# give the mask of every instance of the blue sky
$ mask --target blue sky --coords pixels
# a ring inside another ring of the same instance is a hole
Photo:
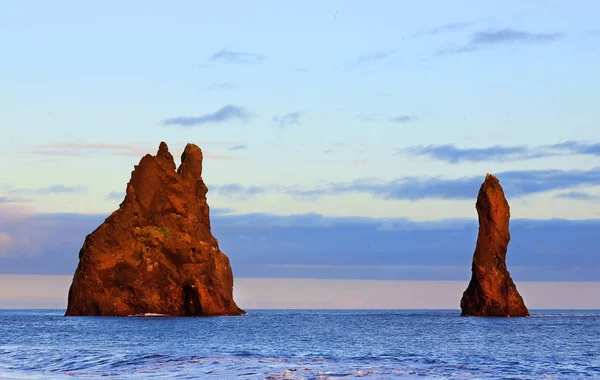
[[[476,231],[474,201],[487,171],[496,174],[504,187],[516,222],[508,259],[514,261],[517,280],[600,280],[596,230],[600,222],[600,110],[597,106],[600,53],[600,3],[588,1],[489,1],[329,1],[297,1],[281,2],[179,2],[175,5],[157,1],[91,4],[72,1],[7,3],[0,15],[0,87],[0,126],[0,273],[72,273],[82,239],[119,205],[132,169],[144,153],[154,153],[160,141],[166,141],[177,158],[187,141],[197,143],[205,153],[204,178],[208,185],[215,234],[232,260],[235,273],[244,276],[395,279],[467,279]],[[348,236],[359,233],[375,246],[350,245]],[[462,228],[449,238],[447,224]],[[298,226],[307,217],[316,226]],[[360,227],[348,224],[348,218],[358,218]],[[536,233],[527,233],[527,224],[534,223]],[[404,228],[386,229],[401,220]],[[436,249],[423,244],[440,240]],[[407,233],[416,228],[425,235]]]

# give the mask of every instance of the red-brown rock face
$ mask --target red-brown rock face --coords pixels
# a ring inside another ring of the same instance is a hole
[[[461,300],[462,316],[485,316],[512,317],[529,316],[529,312],[515,286],[506,267],[506,257],[507,249],[510,238],[509,227],[510,209],[502,188],[497,178],[489,173],[480,189],[476,204],[479,220],[479,232],[472,265],[472,278]]]
[[[206,201],[207,188],[202,179],[202,151],[196,146],[188,143],[181,158],[181,164],[176,172],[175,164],[166,144],[162,141],[156,156],[146,155],[135,168],[128,184],[124,201],[97,229],[87,236],[79,255],[80,260],[69,293],[66,316],[122,316],[149,313],[184,316],[238,315],[246,313],[233,301],[233,276],[228,257],[219,250],[218,243],[211,233],[209,218],[209,207]]]

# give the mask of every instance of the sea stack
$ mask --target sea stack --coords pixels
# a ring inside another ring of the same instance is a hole
[[[192,144],[186,145],[178,170],[165,142],[161,142],[156,157],[148,154],[135,166],[126,190],[126,195],[118,210],[114,211],[97,229],[87,236],[79,254],[79,261],[68,296],[67,316],[123,316],[145,314],[159,314],[177,316],[209,316],[246,314],[233,301],[233,276],[228,257],[220,251],[217,240],[211,233],[208,205],[206,199],[207,188],[201,177],[203,156],[199,147]]]
[[[480,189],[476,204],[479,221],[479,232],[473,259],[471,280],[461,300],[462,316],[517,317],[529,316],[529,313],[506,267],[506,256],[510,235],[509,230],[510,208],[498,179],[491,174],[487,174],[485,180]]]

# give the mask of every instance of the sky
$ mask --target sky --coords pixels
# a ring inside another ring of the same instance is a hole
[[[452,309],[457,310],[462,292],[467,285],[466,281],[423,281],[377,280],[297,279],[260,278],[237,278],[234,290],[234,298],[239,306],[250,313],[256,309]],[[64,296],[68,291],[72,279],[71,275],[0,275],[0,288],[10,289],[12,292],[0,292],[0,309],[29,309],[33,308],[54,309],[65,309],[68,301]],[[600,291],[600,282],[523,282],[519,289],[533,315],[543,315],[546,309],[600,309],[600,299],[596,296]]]
[[[205,154],[203,177],[208,186],[213,230],[238,277],[374,280],[467,281],[477,232],[475,199],[487,172],[497,175],[510,202],[512,220],[508,264],[515,281],[600,281],[600,109],[597,105],[600,78],[596,64],[600,61],[600,3],[589,1],[371,1],[333,0],[328,2],[295,0],[283,2],[247,2],[145,1],[88,3],[72,1],[6,3],[0,16],[0,105],[0,274],[72,275],[83,239],[119,206],[134,165],[147,153],[154,154],[163,140],[177,158],[188,141],[199,145]]]

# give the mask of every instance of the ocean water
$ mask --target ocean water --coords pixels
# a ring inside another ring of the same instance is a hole
[[[459,317],[459,311],[319,310],[249,310],[248,315],[240,317],[178,318],[156,316],[109,318],[85,317],[62,317],[64,310],[1,310],[0,315],[0,378],[17,379],[107,378],[128,379],[172,378],[177,379],[347,379],[354,378],[377,379],[410,378],[454,379],[535,379],[600,378],[600,311],[532,311],[533,317],[505,319]]]

